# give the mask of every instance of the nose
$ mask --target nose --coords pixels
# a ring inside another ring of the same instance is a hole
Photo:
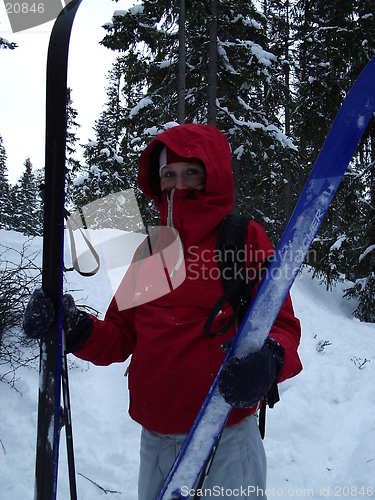
[[[177,175],[175,181],[175,188],[178,189],[184,189],[185,187],[185,181],[184,176],[180,175]]]

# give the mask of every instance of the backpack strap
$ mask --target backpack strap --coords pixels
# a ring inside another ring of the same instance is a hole
[[[257,279],[250,282],[247,281],[246,258],[246,253],[245,244],[247,239],[248,217],[229,214],[222,221],[219,227],[217,241],[217,248],[220,258],[219,266],[221,274],[224,292],[212,309],[204,326],[204,331],[207,336],[212,337],[225,333],[233,324],[237,319],[241,319],[247,310],[249,299],[249,292]],[[234,313],[230,319],[217,331],[212,331],[212,326],[215,318],[226,302],[230,303],[233,309]]]
[[[219,266],[221,273],[224,292],[212,309],[204,326],[204,331],[207,336],[212,337],[223,334],[232,326],[235,321],[241,322],[250,304],[250,291],[262,277],[268,265],[271,258],[265,260],[260,266],[253,279],[249,281],[246,266],[246,247],[248,223],[248,217],[229,214],[221,222],[219,228],[217,242],[217,248],[219,252],[220,259]],[[259,415],[259,430],[263,440],[265,433],[266,406],[273,408],[274,404],[280,400],[276,381],[271,387],[265,398],[261,403]],[[226,302],[231,304],[234,313],[220,329],[214,332],[212,330],[212,325],[216,317]],[[228,349],[233,339],[231,339],[222,346],[224,352]]]

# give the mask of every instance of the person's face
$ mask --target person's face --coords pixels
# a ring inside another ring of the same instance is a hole
[[[172,163],[164,167],[161,172],[161,191],[175,189],[192,189],[202,191],[205,186],[205,167],[194,160],[190,162],[178,162]]]

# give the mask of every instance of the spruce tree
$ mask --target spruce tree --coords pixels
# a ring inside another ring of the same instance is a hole
[[[19,180],[12,190],[12,200],[14,208],[14,212],[12,218],[12,228],[26,235],[36,236],[42,234],[41,222],[41,204],[39,187],[33,174],[31,160],[27,158],[24,164],[24,172]]]
[[[296,17],[299,57],[297,76],[297,97],[296,132],[302,163],[307,164],[309,170],[321,147],[342,101],[360,72],[375,52],[374,33],[374,23],[375,7],[373,3],[354,0],[327,2],[322,1],[310,2],[304,0],[297,2]],[[358,297],[359,303],[354,314],[362,320],[372,321],[371,308],[375,306],[375,297],[373,293],[373,272],[375,268],[372,252],[366,252],[375,241],[372,237],[374,220],[373,189],[373,165],[374,159],[373,121],[367,130],[353,159],[313,246],[314,256],[314,272],[329,287],[338,279],[345,277],[353,281],[353,286],[347,290],[346,295]]]
[[[216,5],[217,33],[217,56],[216,121],[217,127],[226,133],[231,144],[236,165],[237,183],[240,187],[237,198],[237,207],[239,211],[264,221],[278,218],[277,202],[266,203],[265,198],[270,202],[268,193],[272,192],[274,171],[279,165],[280,153],[295,148],[283,131],[279,118],[281,105],[279,87],[279,75],[281,70],[276,57],[269,49],[269,42],[264,27],[264,16],[257,11],[252,1],[240,1],[235,3],[224,0],[217,0]],[[142,7],[129,9],[124,15],[115,17],[112,24],[107,26],[108,35],[102,40],[105,46],[125,53],[125,57],[136,53],[139,63],[138,83],[143,85],[143,94],[128,115],[133,117],[132,138],[127,148],[129,156],[135,157],[156,133],[176,122],[178,98],[178,35],[179,5],[175,3],[144,1]],[[186,83],[185,122],[206,122],[208,117],[208,75],[210,37],[211,3],[206,1],[186,2]]]
[[[65,180],[66,190],[66,198],[69,203],[72,199],[72,191],[73,187],[72,185],[74,178],[78,175],[82,168],[80,162],[76,157],[77,151],[77,147],[79,139],[77,135],[76,131],[80,126],[77,120],[78,118],[78,111],[74,108],[72,99],[71,98],[71,90],[69,87],[67,97],[67,126],[66,149],[66,176]]]
[[[129,164],[125,165],[124,156],[127,140],[124,144],[123,136],[128,132],[124,129],[124,113],[121,104],[121,85],[124,61],[119,57],[108,74],[107,100],[103,111],[94,126],[95,140],[90,140],[84,147],[84,165],[74,181],[73,200],[76,208],[81,207],[93,201],[104,197],[112,193],[127,189],[130,184],[126,170]]]
[[[296,109],[295,96],[296,67],[295,48],[296,43],[293,11],[295,2],[291,0],[262,0],[262,10],[264,18],[264,29],[268,38],[270,51],[277,57],[278,69],[276,76],[276,83],[272,89],[274,100],[267,100],[266,105],[274,107],[277,102],[278,117],[280,121],[280,127],[286,136],[292,139],[292,146],[288,148],[278,148],[273,159],[273,167],[270,174],[270,188],[273,193],[272,198],[274,206],[273,228],[277,227],[276,231],[271,229],[271,232],[276,233],[278,239],[294,207],[300,192],[300,188],[303,184],[305,175],[304,170],[301,165],[298,149],[294,138],[295,134],[294,118]],[[268,114],[272,111],[267,109]]]
[[[4,146],[2,137],[0,135],[0,229],[10,229],[10,215],[12,211],[10,204],[10,188],[8,180],[7,167],[7,158],[6,151]]]

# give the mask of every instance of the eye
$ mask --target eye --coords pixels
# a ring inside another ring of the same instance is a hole
[[[166,172],[163,172],[162,176],[163,180],[165,178],[171,178],[175,176],[175,172],[171,171],[165,171]]]
[[[195,168],[190,168],[186,170],[185,175],[191,176],[196,175],[200,175],[202,172],[199,170]]]

